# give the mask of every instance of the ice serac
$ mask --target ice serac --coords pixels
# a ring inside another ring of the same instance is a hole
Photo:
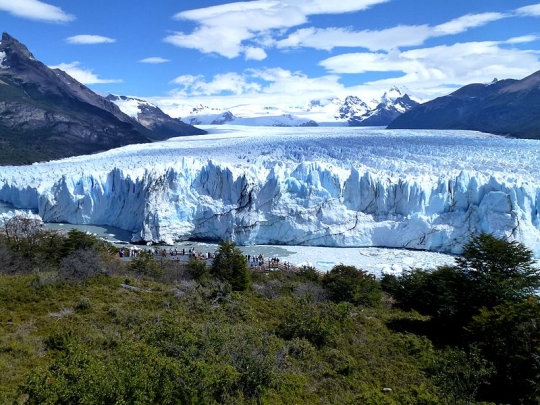
[[[537,154],[535,145],[477,134],[442,133],[438,136],[397,135],[380,130],[368,132],[365,137],[351,129],[343,129],[344,135],[331,137],[321,128],[310,130],[317,135],[307,139],[304,132],[284,132],[280,138],[261,134],[246,137],[239,131],[231,138],[221,131],[212,139],[207,136],[154,144],[145,152],[141,144],[89,157],[82,163],[82,158],[26,167],[3,167],[0,179],[0,200],[12,203],[17,207],[36,209],[44,221],[116,226],[133,232],[133,241],[170,243],[176,240],[233,240],[240,244],[278,244],[324,246],[381,246],[458,253],[472,233],[485,232],[519,241],[540,255],[540,185],[536,180]],[[522,173],[516,173],[514,153],[531,160],[521,161]],[[155,155],[159,155],[162,163],[156,163]]]
[[[131,230],[136,241],[169,242],[187,238],[216,240],[231,239],[240,244],[279,244],[341,246],[381,246],[456,252],[471,232],[483,231],[522,240],[529,245],[538,238],[538,189],[501,183],[493,178],[463,173],[456,177],[442,177],[431,183],[387,179],[370,172],[360,172],[355,169],[337,174],[331,167],[316,163],[302,163],[292,170],[277,165],[270,170],[240,171],[221,163],[193,161],[162,171],[148,171],[138,178],[133,178],[117,169],[101,176],[89,175],[73,178],[62,177],[48,190],[42,193],[35,190],[5,186],[0,191],[1,199],[30,209],[37,199],[38,212],[46,222],[66,222],[80,224],[106,224]]]

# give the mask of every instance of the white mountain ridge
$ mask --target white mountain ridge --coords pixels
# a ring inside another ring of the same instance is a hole
[[[204,105],[172,104],[158,106],[140,98],[122,96],[111,100],[116,103],[123,112],[135,118],[140,113],[142,106],[151,106],[159,108],[172,117],[181,119],[185,123],[193,125],[218,125],[225,124],[251,126],[284,126],[288,127],[326,125],[339,126],[349,125],[356,126],[364,124],[369,125],[383,126],[388,124],[390,119],[386,116],[390,110],[394,115],[400,114],[413,107],[416,102],[408,103],[402,100],[408,99],[406,87],[399,88],[394,86],[379,99],[366,102],[356,96],[348,96],[343,99],[338,98],[314,100],[303,106],[273,107],[250,104],[237,105],[226,108],[218,108]],[[375,117],[385,117],[380,121],[375,121]],[[370,125],[371,120],[376,123]]]

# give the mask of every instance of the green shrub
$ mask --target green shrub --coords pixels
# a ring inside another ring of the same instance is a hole
[[[322,283],[328,294],[330,299],[335,302],[348,302],[355,305],[370,306],[376,306],[381,303],[382,293],[379,282],[370,274],[353,266],[348,266],[341,264],[332,268],[323,278]]]
[[[187,266],[190,274],[195,280],[199,282],[203,282],[207,281],[207,280],[210,275],[210,269],[207,265],[205,260],[201,260],[193,257],[189,261]]]
[[[153,277],[161,277],[163,274],[163,270],[159,262],[155,258],[152,252],[147,250],[143,250],[136,256],[131,259],[128,269],[139,274],[148,276]]]
[[[340,304],[338,305],[329,302],[325,303],[318,303],[314,302],[308,297],[304,297],[299,299],[295,299],[288,305],[282,321],[279,325],[277,331],[278,335],[286,340],[299,339],[306,339],[314,345],[320,347],[329,344],[339,332],[348,317],[348,306]]]

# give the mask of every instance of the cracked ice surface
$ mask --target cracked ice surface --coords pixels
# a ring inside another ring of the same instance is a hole
[[[206,127],[210,135],[175,138],[159,143],[128,146],[99,154],[19,167],[2,167],[0,173],[0,199],[19,208],[36,210],[45,221],[116,226],[131,231],[134,241],[172,242],[176,240],[195,239],[212,240],[231,239],[242,245],[259,244],[357,247],[382,246],[458,253],[471,232],[483,231],[523,242],[538,255],[540,251],[539,212],[540,175],[540,141],[516,140],[471,131],[395,130],[333,127],[305,128],[260,128],[233,126]]]

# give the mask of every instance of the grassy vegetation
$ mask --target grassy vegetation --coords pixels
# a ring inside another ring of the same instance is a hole
[[[224,244],[225,271],[215,268],[205,272],[196,261],[180,271],[170,263],[161,266],[144,256],[132,263],[119,262],[108,245],[76,230],[62,237],[38,230],[14,239],[14,229],[29,229],[18,225],[0,242],[0,403],[55,404],[210,404],[214,403],[255,404],[463,404],[483,399],[499,403],[482,389],[496,377],[503,380],[507,377],[497,373],[498,361],[508,361],[526,382],[531,376],[523,366],[522,329],[512,327],[527,320],[540,320],[540,310],[535,298],[515,296],[516,300],[475,312],[469,336],[488,335],[473,345],[443,344],[433,337],[437,332],[425,333],[437,316],[419,314],[415,309],[403,310],[387,292],[404,282],[400,279],[378,281],[354,267],[339,266],[323,278],[310,268],[297,273],[275,271],[268,274],[253,273],[232,289],[228,276],[238,283],[238,275],[228,265],[238,259],[234,245]],[[521,395],[501,403],[536,403],[535,391],[523,382]],[[540,354],[538,343],[529,340],[531,361]],[[539,336],[531,322],[525,334],[532,340]],[[512,331],[513,347],[506,347],[506,332]],[[414,301],[402,296],[403,308]],[[413,278],[423,284],[429,277]],[[56,249],[49,249],[53,238]]]

